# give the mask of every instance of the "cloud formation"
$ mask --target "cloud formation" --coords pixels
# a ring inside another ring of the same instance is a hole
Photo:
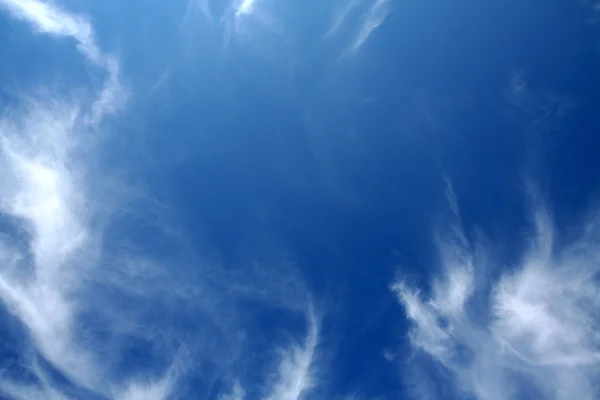
[[[14,18],[23,20],[30,24],[35,32],[46,34],[59,38],[68,38],[74,40],[80,53],[90,62],[105,70],[107,74],[104,88],[99,92],[91,109],[85,120],[92,125],[99,123],[104,116],[115,111],[122,105],[125,95],[119,80],[119,62],[112,56],[104,53],[98,48],[91,23],[82,16],[73,15],[64,11],[51,3],[47,3],[39,0],[0,0],[0,7],[6,8]]]
[[[341,7],[336,10],[333,16],[330,27],[324,36],[327,37],[334,36],[345,22],[350,13],[358,6],[361,4],[361,0],[351,0],[346,3]]]
[[[274,44],[274,41],[285,40],[286,34],[282,23],[262,1],[254,0],[236,0],[231,3],[230,7],[226,9],[220,19],[223,30],[223,41],[225,50],[233,40],[234,41],[250,48],[258,55],[261,51],[266,51],[268,46]]]
[[[17,317],[26,328],[32,345],[21,357],[20,363],[35,377],[35,383],[23,384],[18,377],[0,380],[0,390],[15,398],[32,398],[32,393],[43,393],[39,397],[66,398],[47,369],[53,369],[78,388],[107,395],[110,390],[101,380],[102,373],[93,353],[79,344],[78,317],[87,279],[98,265],[100,235],[91,222],[94,216],[85,181],[90,178],[79,157],[78,150],[83,140],[98,129],[104,117],[118,108],[122,93],[116,59],[99,51],[90,23],[83,17],[72,15],[48,3],[32,0],[18,1],[4,0],[0,3],[15,17],[30,24],[35,32],[74,40],[80,53],[90,62],[106,71],[105,85],[91,101],[73,102],[57,96],[42,98],[23,96],[23,102],[19,108],[5,110],[0,121],[0,162],[3,172],[0,182],[0,214],[8,222],[0,247],[3,261],[0,270],[0,296],[8,310]]]
[[[466,240],[461,225],[456,201],[451,200],[455,220],[439,239],[438,246],[442,269],[427,290],[421,290],[400,280],[392,286],[412,325],[409,335],[410,342],[416,353],[411,362],[420,373],[412,375],[410,385],[415,389],[417,398],[433,398],[450,389],[458,399],[473,397],[482,400],[501,400],[532,398],[559,400],[568,398],[595,399],[600,395],[600,337],[598,331],[600,320],[600,257],[600,213],[594,212],[589,215],[576,240],[566,244],[558,241],[549,215],[541,205],[534,212],[535,232],[528,250],[516,266],[495,265],[486,248]],[[439,387],[447,372],[451,377],[451,389]],[[425,362],[427,357],[435,363]]]
[[[243,400],[249,398],[259,398],[267,400],[301,400],[307,398],[311,392],[319,386],[320,382],[317,372],[317,351],[319,343],[319,321],[310,308],[306,316],[307,328],[306,335],[302,341],[293,341],[277,349],[278,360],[272,367],[268,369],[270,378],[266,380],[261,389],[253,388],[253,393],[248,396],[248,391],[237,379],[230,391],[221,395],[218,400]],[[251,382],[250,386],[256,386],[255,382]]]
[[[315,370],[315,356],[318,342],[319,332],[318,323],[314,315],[309,315],[308,333],[304,343],[295,345],[281,350],[281,359],[277,371],[277,378],[271,387],[270,392],[265,398],[267,400],[300,400],[304,398],[307,393],[317,385]]]
[[[357,52],[368,40],[377,28],[381,26],[391,11],[389,3],[389,0],[373,0],[371,4],[363,17],[362,22],[354,39],[347,52],[349,54]]]
[[[105,71],[104,85],[88,99],[63,96],[56,92],[49,96],[22,95],[19,106],[4,110],[0,118],[0,259],[0,300],[26,333],[23,344],[11,350],[19,351],[18,365],[3,366],[0,376],[0,396],[11,398],[154,400],[187,397],[196,389],[210,391],[215,382],[230,382],[237,375],[239,379],[230,392],[221,394],[224,399],[242,400],[249,393],[260,393],[264,398],[300,400],[319,383],[314,369],[319,335],[318,321],[312,312],[307,314],[306,338],[280,348],[278,360],[259,383],[248,378],[238,360],[253,350],[244,333],[254,323],[237,312],[238,301],[251,301],[284,309],[295,315],[309,308],[302,300],[309,297],[287,286],[297,284],[283,281],[263,267],[260,287],[253,287],[252,277],[231,275],[215,267],[199,265],[190,268],[154,255],[151,250],[137,245],[134,238],[127,238],[122,228],[133,223],[157,240],[183,242],[181,237],[172,238],[164,222],[150,223],[157,218],[156,210],[138,204],[131,197],[125,184],[111,181],[94,163],[99,140],[106,135],[106,117],[122,110],[125,91],[119,80],[119,59],[99,49],[90,21],[61,9],[49,2],[0,0],[0,5],[14,17],[29,24],[36,33],[74,41],[78,51],[92,67]],[[252,3],[240,5],[242,13],[249,14]],[[133,354],[141,354],[145,361],[132,361]],[[204,370],[210,365],[214,373],[208,375]]]

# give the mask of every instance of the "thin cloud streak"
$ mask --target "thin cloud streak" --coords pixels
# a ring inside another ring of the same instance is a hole
[[[532,246],[515,268],[501,270],[500,278],[492,280],[486,265],[493,264],[484,250],[465,241],[460,225],[454,224],[450,230],[455,236],[442,236],[439,244],[442,271],[439,277],[433,280],[431,293],[426,294],[402,281],[396,282],[392,287],[412,324],[409,334],[410,343],[417,352],[414,362],[419,362],[419,353],[426,354],[452,374],[454,391],[467,393],[481,400],[505,400],[529,397],[552,400],[574,398],[591,400],[599,397],[600,365],[600,337],[597,333],[600,326],[600,268],[597,262],[600,258],[600,213],[592,213],[578,240],[568,244],[561,244],[553,240],[554,230],[548,213],[539,204],[534,217],[536,232]],[[434,372],[424,366],[420,370]]]
[[[281,360],[277,371],[278,379],[272,386],[269,394],[265,400],[299,400],[304,398],[308,392],[318,385],[315,373],[315,359],[318,342],[319,330],[318,323],[315,316],[311,313],[308,318],[308,333],[303,345],[294,345],[284,350],[281,355]]]
[[[105,84],[89,108],[83,106],[86,102],[66,102],[58,96],[42,99],[27,99],[20,109],[6,110],[0,122],[0,163],[3,173],[0,183],[0,213],[14,221],[28,235],[26,251],[20,250],[16,237],[3,242],[1,253],[14,255],[4,262],[0,270],[0,295],[5,305],[28,329],[36,355],[21,361],[37,379],[37,384],[23,384],[3,378],[0,382],[0,391],[17,398],[27,398],[38,392],[44,398],[70,398],[60,392],[38,364],[38,356],[42,358],[77,387],[108,397],[106,382],[102,382],[103,368],[93,351],[79,343],[78,319],[85,296],[86,280],[98,265],[98,246],[101,234],[91,223],[94,212],[84,184],[86,168],[78,163],[78,150],[87,133],[96,131],[105,116],[119,109],[122,93],[117,59],[99,51],[90,23],[82,17],[72,15],[48,3],[32,0],[2,0],[0,4],[15,18],[28,22],[36,32],[60,38],[70,38],[76,41],[79,52],[89,61],[105,70],[107,74]],[[167,390],[149,383],[145,394],[155,394],[155,399],[167,397]],[[120,399],[134,399],[140,389],[133,385]]]
[[[270,377],[262,387],[260,399],[268,400],[299,400],[307,398],[314,389],[318,388],[321,383],[317,371],[319,336],[319,322],[313,310],[310,306],[306,314],[307,332],[302,342],[293,341],[287,345],[278,348],[278,359],[270,371]],[[243,400],[247,398],[254,398],[252,395],[248,396],[246,388],[237,379],[230,392],[219,395],[219,400]]]
[[[29,23],[36,32],[58,37],[71,38],[76,41],[78,50],[91,62],[105,70],[108,76],[104,87],[100,92],[86,120],[91,125],[97,124],[106,115],[114,112],[121,107],[125,99],[125,94],[119,80],[119,63],[113,56],[105,54],[98,47],[92,26],[84,17],[68,13],[49,2],[45,2],[38,0],[0,0],[0,5],[7,9],[14,18],[23,20]]]
[[[368,40],[376,29],[383,24],[385,20],[391,11],[389,5],[389,0],[375,0],[367,12],[355,38],[348,52],[350,54],[358,51]]]
[[[361,4],[361,0],[352,0],[347,2],[344,6],[335,12],[333,16],[331,25],[328,31],[326,32],[325,37],[330,37],[335,35],[340,28],[344,23],[346,19],[353,9],[354,9]]]

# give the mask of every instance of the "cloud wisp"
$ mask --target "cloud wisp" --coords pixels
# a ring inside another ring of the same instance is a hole
[[[281,358],[277,370],[277,377],[269,390],[269,394],[264,398],[267,400],[302,400],[317,385],[316,372],[315,374],[316,355],[319,333],[319,327],[315,315],[311,313],[308,317],[308,332],[304,342],[287,348],[281,349]]]
[[[319,321],[310,308],[306,315],[307,331],[303,341],[293,341],[286,346],[277,348],[278,360],[269,371],[270,379],[259,389],[253,388],[252,393],[243,386],[237,379],[229,393],[220,395],[219,400],[239,400],[259,398],[266,400],[300,400],[308,398],[314,390],[318,388],[320,383],[318,375],[318,360],[317,353],[319,342]]]
[[[254,326],[250,316],[242,318],[237,309],[239,301],[270,303],[274,296],[268,292],[272,286],[279,293],[288,282],[262,282],[260,288],[253,288],[247,277],[232,277],[217,267],[199,266],[188,267],[158,256],[126,236],[120,228],[138,223],[142,229],[153,229],[149,220],[156,219],[156,210],[134,206],[126,185],[112,182],[94,162],[102,148],[100,138],[108,136],[106,118],[122,110],[125,91],[119,81],[119,58],[101,51],[95,39],[92,25],[85,17],[72,14],[48,2],[33,0],[0,0],[0,6],[15,18],[29,24],[35,33],[73,41],[77,50],[91,66],[105,71],[104,85],[89,97],[62,96],[55,92],[50,96],[21,96],[22,103],[0,114],[0,299],[3,306],[25,333],[25,338],[10,351],[19,351],[19,359],[10,365],[0,364],[0,397],[11,398],[154,400],[188,398],[211,392],[214,383],[239,382],[221,398],[238,400],[249,398],[245,393],[257,393],[268,399],[301,400],[320,383],[315,370],[319,337],[319,322],[314,313],[307,312],[307,332],[305,338],[280,349],[278,361],[260,383],[245,376],[239,360],[252,352],[252,342],[246,350],[245,322]],[[293,300],[279,299],[276,306],[296,314],[310,308]],[[149,236],[162,240],[170,235],[161,224]],[[21,334],[10,329],[6,333],[16,337]],[[250,2],[243,9],[248,14],[252,8]],[[267,279],[280,279],[266,271]],[[214,374],[205,373],[209,365]],[[164,240],[186,241],[171,237]]]
[[[380,27],[385,21],[391,11],[389,0],[374,0],[365,13],[360,26],[351,44],[345,53],[346,56],[354,54],[362,48],[378,27]]]
[[[104,87],[97,95],[91,110],[86,117],[86,122],[92,125],[99,123],[105,115],[114,112],[122,105],[125,95],[119,79],[119,63],[113,56],[103,53],[99,48],[95,39],[93,29],[89,21],[81,16],[68,13],[52,4],[38,0],[0,0],[0,6],[8,10],[13,17],[25,21],[31,25],[35,32],[45,34],[59,38],[67,38],[75,41],[79,51],[88,61],[105,70],[107,74]]]
[[[572,398],[593,399],[600,395],[600,337],[597,332],[600,324],[600,218],[597,212],[590,215],[577,240],[567,243],[557,242],[549,214],[541,206],[535,212],[535,233],[528,250],[517,265],[511,267],[495,266],[486,249],[466,241],[457,213],[447,235],[442,235],[438,243],[442,269],[438,277],[432,281],[430,290],[420,290],[400,280],[392,286],[412,325],[409,334],[410,342],[416,353],[411,362],[422,373],[412,376],[411,386],[421,388],[428,386],[421,382],[435,376],[428,382],[447,382],[447,372],[451,377],[450,386],[443,388],[431,386],[426,391],[416,390],[419,398],[435,398],[442,390],[454,392],[456,398],[475,398],[481,400],[504,400],[526,398],[557,400]],[[458,211],[457,203],[451,201],[453,210]],[[426,358],[433,360],[434,364],[426,362]]]
[[[26,327],[30,340],[19,362],[33,377],[33,382],[23,383],[21,376],[10,379],[4,373],[0,385],[0,390],[15,398],[32,398],[32,392],[46,398],[68,398],[56,384],[56,378],[49,378],[51,370],[59,374],[77,388],[111,398],[113,389],[102,380],[103,370],[94,353],[82,345],[78,325],[88,278],[93,275],[100,262],[101,233],[92,222],[95,217],[92,203],[88,195],[88,180],[93,178],[82,164],[79,151],[89,137],[98,131],[104,118],[119,108],[123,93],[119,79],[117,59],[98,50],[91,24],[83,17],[70,14],[48,3],[34,0],[17,1],[3,0],[0,4],[13,16],[30,24],[35,32],[75,41],[79,52],[90,62],[106,72],[105,84],[93,98],[85,101],[69,101],[57,95],[43,98],[23,96],[23,103],[18,107],[5,111],[0,119],[0,163],[3,173],[0,179],[0,212],[5,222],[0,250],[2,261],[0,272],[0,296],[5,306]],[[125,394],[122,399],[136,398]]]
[[[355,8],[361,4],[361,0],[352,0],[347,2],[344,6],[336,10],[333,16],[330,27],[326,33],[324,37],[329,37],[334,36],[343,25],[349,15]]]

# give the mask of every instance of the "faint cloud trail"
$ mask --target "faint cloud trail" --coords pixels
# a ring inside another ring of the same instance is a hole
[[[101,52],[96,43],[91,25],[85,18],[67,13],[48,2],[32,0],[1,0],[0,4],[14,17],[30,24],[36,32],[75,40],[79,52],[88,60],[106,71],[107,77],[104,85],[88,111],[77,102],[68,102],[57,96],[44,99],[26,99],[20,110],[7,110],[0,120],[0,164],[3,174],[0,180],[0,213],[14,219],[30,237],[28,253],[23,253],[10,243],[2,243],[4,252],[14,252],[13,262],[4,263],[0,268],[0,295],[8,308],[28,328],[36,351],[75,385],[105,396],[110,388],[101,379],[102,372],[93,352],[80,346],[77,339],[81,333],[76,327],[78,315],[81,311],[86,276],[96,267],[98,233],[89,222],[93,211],[83,181],[86,168],[75,160],[83,131],[97,129],[104,116],[118,109],[122,91],[118,75],[118,63],[116,59]],[[34,356],[27,367],[38,378],[38,384],[26,385],[1,379],[0,389],[16,398],[31,398],[30,394],[40,391],[40,397],[63,398],[40,368]],[[23,260],[29,260],[29,274],[23,274]],[[127,395],[122,399],[129,399],[133,396]]]
[[[353,9],[355,9],[361,2],[361,0],[351,0],[346,3],[341,9],[337,10],[333,17],[331,25],[328,31],[326,32],[325,37],[330,37],[335,35],[340,28],[344,23],[346,19]]]
[[[382,25],[389,14],[391,12],[389,4],[389,0],[374,0],[372,5],[369,8],[357,33],[353,42],[347,52],[347,54],[352,54],[357,52],[367,41],[378,27]]]

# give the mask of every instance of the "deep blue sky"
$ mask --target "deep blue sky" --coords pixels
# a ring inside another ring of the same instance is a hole
[[[354,393],[364,399],[426,398],[415,394],[403,376],[415,367],[408,360],[421,359],[406,334],[411,324],[389,286],[400,278],[425,293],[431,290],[431,279],[443,268],[436,247],[440,228],[457,220],[468,243],[484,243],[498,268],[515,269],[536,230],[531,224],[535,196],[550,210],[558,237],[567,243],[596,199],[600,171],[600,26],[591,2],[570,0],[381,1],[389,9],[380,25],[359,48],[351,49],[376,1],[358,1],[334,35],[326,35],[345,2],[256,0],[251,13],[235,15],[235,5],[224,1],[61,1],[62,9],[89,19],[101,51],[118,59],[118,73],[128,100],[103,121],[101,139],[88,143],[76,159],[92,165],[83,185],[109,199],[113,192],[133,193],[133,200],[115,201],[128,217],[112,217],[103,240],[111,256],[101,256],[99,264],[111,264],[116,252],[126,247],[158,263],[168,261],[167,275],[177,283],[199,279],[223,299],[209,305],[194,297],[162,302],[160,295],[116,294],[107,302],[149,330],[160,325],[160,334],[126,340],[119,336],[119,348],[104,343],[92,309],[80,321],[82,330],[91,329],[89,346],[112,358],[115,370],[107,375],[117,383],[119,371],[164,370],[173,350],[163,350],[167,325],[169,340],[195,348],[173,398],[218,399],[239,378],[250,399],[266,398],[264,376],[269,376],[273,348],[291,338],[302,341],[307,329],[302,318],[309,302],[319,315],[318,388],[297,398],[332,399]],[[32,30],[32,25],[12,15],[10,1],[0,1],[0,101],[8,116],[24,97],[50,94],[88,107],[94,92],[100,90],[108,73],[75,48],[76,37],[61,38]],[[452,383],[452,374],[425,357],[418,368],[431,372],[432,398],[504,399],[483,397]],[[230,355],[236,361],[216,368],[207,355],[203,363],[193,363],[197,342],[192,347],[186,339],[199,334],[210,349],[241,347]],[[56,383],[74,398],[91,398],[94,386],[77,381],[50,361]],[[22,332],[8,311],[0,333],[0,341]],[[4,346],[0,361],[12,375],[18,353]],[[454,215],[448,199],[449,187],[458,201],[460,215]],[[12,241],[18,229],[0,220]],[[101,282],[88,296],[108,294]],[[502,273],[496,269],[488,278],[491,283]],[[241,343],[231,329],[245,332]],[[589,381],[598,384],[597,368]]]

